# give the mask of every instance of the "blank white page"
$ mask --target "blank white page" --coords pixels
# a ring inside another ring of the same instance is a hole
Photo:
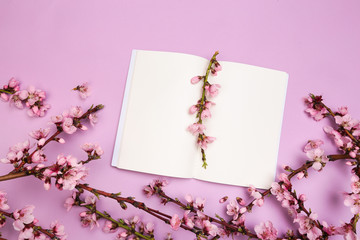
[[[207,66],[207,59],[185,54],[147,51],[134,51],[128,77],[125,95],[129,94],[122,105],[125,110],[121,113],[117,139],[121,139],[115,145],[113,160],[113,165],[120,168],[161,175],[188,178],[192,177],[193,160],[202,158],[195,143],[195,138],[187,130],[188,125],[195,121],[194,116],[189,115],[189,109],[193,103],[193,96],[200,96],[201,85],[191,85],[190,80],[193,76],[201,74]]]

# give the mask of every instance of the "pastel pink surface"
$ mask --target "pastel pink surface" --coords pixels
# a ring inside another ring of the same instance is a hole
[[[221,53],[217,59],[245,63],[284,71],[290,74],[277,169],[280,173],[282,165],[299,166],[307,159],[302,150],[307,140],[320,138],[325,140],[326,151],[334,153],[335,149],[321,128],[329,122],[314,122],[305,115],[302,100],[309,92],[323,95],[327,104],[334,108],[347,105],[352,115],[359,118],[358,96],[360,69],[360,16],[358,12],[360,5],[359,1],[302,1],[297,3],[288,1],[215,1],[211,0],[155,1],[104,1],[86,0],[78,1],[60,0],[18,1],[2,0],[0,6],[0,84],[5,84],[13,76],[20,80],[23,88],[32,85],[48,92],[47,102],[53,105],[44,118],[28,118],[25,112],[9,106],[5,103],[0,103],[0,156],[5,157],[9,146],[29,138],[28,132],[47,126],[50,116],[58,114],[71,106],[80,105],[85,108],[93,104],[104,104],[105,108],[99,114],[99,123],[88,131],[65,137],[66,145],[53,144],[46,147],[50,161],[54,161],[58,153],[71,154],[80,159],[86,157],[79,146],[86,141],[100,143],[105,152],[103,159],[90,164],[90,175],[87,182],[93,186],[111,192],[122,192],[123,196],[133,196],[140,201],[147,201],[149,206],[164,210],[170,215],[182,213],[175,207],[164,208],[156,198],[146,199],[141,188],[157,176],[115,169],[110,166],[124,88],[132,49],[171,51],[187,53],[209,58],[216,49]],[[68,191],[58,191],[54,187],[49,191],[45,191],[40,181],[29,177],[1,183],[0,189],[8,192],[9,204],[12,210],[31,204],[35,204],[35,215],[46,228],[56,218],[63,224],[70,239],[114,239],[115,235],[106,235],[99,229],[82,229],[79,220],[79,207],[67,212],[63,205],[66,198],[72,194]],[[319,220],[338,225],[340,220],[349,221],[351,214],[349,208],[344,206],[342,192],[351,190],[349,168],[341,163],[332,163],[320,173],[310,172],[310,178],[294,182],[297,192],[307,194],[309,199],[306,204],[319,215]],[[171,183],[166,189],[170,195],[183,199],[186,193],[206,198],[205,210],[209,215],[219,214],[225,216],[226,205],[217,203],[225,195],[232,199],[239,195],[248,199],[245,188],[217,184],[188,179],[167,179]],[[247,226],[251,229],[262,221],[271,220],[281,233],[293,227],[291,219],[273,198],[266,198],[264,207],[255,209],[249,216]],[[167,232],[171,232],[176,239],[193,239],[192,234],[181,230],[174,232],[168,226],[129,206],[127,211],[120,210],[116,203],[105,200],[98,206],[117,218],[138,215],[144,220],[155,222],[155,237],[162,240]],[[93,92],[85,101],[70,89],[87,81]],[[13,239],[17,237],[9,221],[2,230],[4,238]],[[5,174],[10,168],[2,164],[1,174]]]

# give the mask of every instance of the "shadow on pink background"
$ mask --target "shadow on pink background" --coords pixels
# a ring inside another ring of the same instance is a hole
[[[121,0],[105,1],[84,0],[80,1],[63,1],[40,0],[19,1],[1,0],[0,5],[0,84],[5,84],[13,76],[22,82],[22,88],[33,85],[48,92],[48,101],[52,106],[45,118],[35,119],[27,117],[26,112],[18,110],[5,103],[0,103],[0,156],[4,158],[10,146],[30,138],[27,133],[33,130],[46,127],[50,116],[58,114],[71,106],[79,105],[85,108],[93,104],[104,104],[105,108],[99,114],[99,122],[96,127],[64,138],[69,143],[63,146],[54,144],[45,147],[51,163],[59,153],[71,154],[82,160],[86,156],[79,147],[83,142],[95,142],[100,144],[105,152],[103,159],[90,164],[90,175],[86,181],[93,186],[111,192],[122,192],[123,196],[132,196],[141,201],[147,201],[148,205],[163,210],[171,215],[180,211],[174,207],[164,208],[156,198],[147,200],[141,189],[156,176],[115,169],[110,166],[126,77],[132,49],[171,51],[187,53],[209,58],[216,49],[221,53],[217,59],[245,63],[279,70],[290,73],[278,163],[278,172],[284,164],[295,167],[299,166],[307,159],[302,150],[307,140],[319,138],[326,140],[325,147],[329,154],[337,152],[321,128],[329,122],[314,122],[305,115],[302,100],[309,92],[323,95],[328,106],[335,108],[344,105],[348,106],[353,117],[359,116],[358,99],[360,68],[360,16],[358,12],[360,3],[356,1],[257,1],[187,1],[125,1]],[[81,227],[78,215],[81,209],[75,208],[67,213],[63,205],[65,199],[72,194],[68,191],[58,191],[54,187],[48,192],[44,190],[41,182],[36,179],[30,177],[1,183],[0,189],[8,192],[9,204],[13,210],[32,203],[36,206],[35,215],[45,227],[56,218],[65,225],[69,239],[114,239],[115,235],[105,235],[100,229],[88,230]],[[341,220],[349,221],[352,212],[343,205],[342,192],[350,190],[349,168],[341,163],[332,163],[319,174],[311,170],[309,179],[294,182],[297,192],[307,194],[309,199],[306,205],[319,215],[319,220],[339,225]],[[217,184],[188,179],[167,178],[170,184],[167,188],[168,193],[181,199],[186,193],[207,198],[205,210],[209,215],[219,214],[225,216],[226,204],[219,204],[217,200],[226,195],[231,199],[240,196],[248,199],[245,188]],[[281,233],[295,228],[285,209],[281,208],[273,198],[267,198],[264,207],[255,209],[248,217],[247,226],[251,229],[261,221],[271,220]],[[163,239],[168,231],[177,239],[194,239],[193,235],[184,231],[173,232],[168,225],[154,219],[130,206],[127,211],[121,210],[116,203],[106,200],[99,205],[100,209],[108,211],[115,218],[123,218],[138,215],[145,221],[154,221],[156,228],[155,239]],[[83,100],[70,89],[85,81],[89,82],[93,92],[90,98]],[[9,239],[17,239],[10,220],[2,230],[3,236]],[[2,164],[1,174],[5,174],[10,168]],[[264,143],[259,140],[259,151]],[[244,117],[252,113],[244,112]]]

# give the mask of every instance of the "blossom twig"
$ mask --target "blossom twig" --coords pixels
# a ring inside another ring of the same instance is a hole
[[[190,83],[195,84],[202,80],[203,80],[202,92],[201,97],[197,104],[192,106],[189,111],[191,114],[196,113],[196,117],[199,118],[197,122],[189,126],[188,129],[192,134],[197,135],[197,142],[201,149],[202,159],[203,163],[202,167],[206,169],[207,165],[205,152],[208,143],[212,143],[216,138],[205,135],[204,131],[206,127],[203,124],[203,119],[211,117],[210,108],[214,103],[207,100],[207,96],[211,97],[215,97],[218,93],[218,88],[220,88],[220,84],[210,84],[208,81],[209,74],[217,75],[217,71],[221,71],[221,67],[219,63],[216,59],[216,56],[220,53],[216,51],[210,60],[205,74],[204,76],[197,76],[192,78]]]

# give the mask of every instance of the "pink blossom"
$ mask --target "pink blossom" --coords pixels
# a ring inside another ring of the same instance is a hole
[[[193,204],[193,199],[192,195],[188,194],[186,194],[184,198],[185,198],[185,199],[189,204]]]
[[[281,173],[278,177],[278,178],[280,182],[284,182],[283,183],[287,188],[291,188],[291,182],[290,182],[287,174],[283,173]]]
[[[8,87],[13,88],[17,88],[15,87],[19,86],[20,82],[13,77],[9,80]]]
[[[213,69],[216,71],[221,71],[222,69],[222,68],[218,61],[216,61],[215,60]]]
[[[304,111],[308,113],[309,113],[311,117],[312,117],[317,121],[318,121],[324,118],[327,111],[325,107],[323,106],[322,101],[322,96],[314,96],[312,95],[305,99],[305,104],[306,104],[308,108]]]
[[[196,134],[202,134],[203,132],[206,128],[203,124],[199,123],[195,123],[191,125],[187,128],[189,132],[190,130],[190,132],[195,135]]]
[[[155,195],[155,190],[149,186],[145,186],[143,190],[143,191],[146,195],[147,198],[148,196],[148,198],[152,196],[154,193]]]
[[[136,216],[135,214],[135,216],[128,220],[129,219],[126,219],[124,220],[127,225],[135,225],[139,223],[140,221],[140,220],[139,216]]]
[[[26,100],[29,96],[29,94],[27,90],[23,90],[18,92],[18,97],[19,95],[20,100]]]
[[[201,117],[202,119],[211,118],[211,111],[210,113],[209,109],[204,109],[201,114]]]
[[[174,230],[178,230],[181,224],[181,220],[180,220],[178,215],[176,214],[174,214],[170,221],[171,228]]]
[[[309,140],[307,144],[306,144],[304,148],[304,152],[307,152],[313,149],[319,148],[320,146],[324,144],[325,143],[321,140],[317,139],[318,140]]]
[[[58,223],[58,221],[55,221],[51,223],[50,227],[52,231],[57,237],[66,237],[65,231],[65,227],[61,224]],[[61,238],[63,239],[65,238]]]
[[[128,234],[127,232],[121,232],[117,234],[116,237],[117,240],[127,240]]]
[[[62,116],[64,115],[57,115],[55,116],[51,116],[51,121],[54,123],[59,123],[63,122],[64,117]]]
[[[24,107],[22,102],[18,95],[19,94],[14,93],[16,94],[13,94],[10,98],[10,103],[15,105],[15,107],[17,107],[19,109],[23,109]]]
[[[237,218],[238,219],[232,221],[232,223],[236,226],[244,226],[245,220],[245,215],[241,215],[241,216]]]
[[[360,195],[358,194],[353,193],[351,194],[346,194],[345,196],[344,205],[348,207],[350,207],[351,212],[354,214],[359,214],[360,212]]]
[[[149,197],[156,193],[156,189],[159,188],[165,187],[168,183],[165,179],[161,180],[162,179],[156,179],[158,180],[153,180],[150,184],[144,187],[143,192],[147,195],[145,196]]]
[[[191,83],[194,84],[198,83],[203,77],[204,76],[196,76],[191,79]]]
[[[222,197],[219,201],[219,203],[223,203],[227,201],[228,197],[229,196],[226,196]]]
[[[265,223],[261,222],[260,225],[256,225],[254,228],[258,238],[265,240],[273,240],[277,239],[277,235],[278,233],[277,229],[274,228],[272,222],[268,221]]]
[[[91,92],[87,82],[86,82],[82,84],[77,86],[77,87],[72,90],[74,90],[79,92],[79,96],[83,99],[85,99],[91,95]]]
[[[34,153],[31,160],[32,160],[33,163],[43,163],[41,162],[47,161],[47,159],[43,151],[42,150],[38,150],[35,152]]]
[[[344,106],[338,108],[338,112],[343,116],[347,114],[348,114],[348,107]]]
[[[204,220],[202,224],[203,224],[203,229],[206,235],[207,234],[208,234],[212,236],[216,236],[218,232],[218,227],[210,222],[209,220]]]
[[[83,205],[94,205],[96,203],[96,199],[94,195],[90,195],[92,196],[86,196],[85,199],[84,203],[80,204]]]
[[[72,117],[74,117],[78,118],[82,116],[83,112],[80,106],[74,106],[70,108],[69,115]]]
[[[198,106],[196,105],[192,105],[189,110],[189,113],[192,114],[193,114],[199,110]]]
[[[189,217],[190,211],[191,210],[186,210],[184,213],[184,215],[183,220],[185,225],[191,228],[193,228],[195,224],[194,225],[193,218]]]
[[[215,102],[209,101],[205,101],[205,108],[209,109],[211,107],[217,104],[213,103]]]
[[[93,113],[89,114],[90,125],[91,124],[92,126],[96,126],[94,125],[98,122],[98,118],[96,114],[96,113]]]
[[[207,149],[207,145],[208,143],[212,143],[215,140],[217,139],[214,137],[206,136],[205,135],[201,141],[199,138],[198,143],[198,144],[201,148],[205,150]]]
[[[1,93],[0,96],[3,101],[7,102],[9,100],[9,96],[5,93]]]
[[[301,180],[305,175],[304,171],[299,172],[296,176],[297,176],[297,179]]]
[[[336,229],[337,230],[336,233],[343,235],[344,239],[347,240],[358,240],[358,238],[354,231],[353,230],[353,226],[350,224],[343,224],[342,226]]]
[[[351,178],[351,188],[352,192],[357,194],[360,193],[360,180],[358,176],[354,174],[353,174]]]
[[[99,156],[103,155],[104,153],[103,149],[98,145],[96,143],[95,148],[95,153]]]
[[[73,119],[68,117],[67,117],[65,118],[64,118],[63,122],[62,127],[65,133],[70,134],[74,134],[72,133],[76,132],[77,128],[73,125]]]
[[[338,116],[333,117],[335,118],[335,122],[339,125],[340,125],[345,128],[345,129],[350,130],[359,123],[359,121],[354,119],[348,114],[347,114],[343,116],[336,115]]]
[[[37,232],[35,232],[34,235],[34,240],[49,240],[49,238],[44,234]],[[61,240],[65,239],[67,238],[61,238]]]
[[[206,85],[205,88],[206,95],[209,97],[213,97],[217,96],[219,92],[219,88],[222,87],[218,84],[213,84],[211,85]]]
[[[196,197],[195,204],[194,202],[194,207],[198,208],[201,212],[202,211],[204,207],[206,199],[204,198]]]
[[[227,210],[226,214],[230,216],[233,216],[233,220],[236,220],[238,218],[240,211],[240,206],[238,204],[236,200],[232,200],[227,206]]]
[[[300,194],[299,196],[299,200],[303,202],[305,202],[307,200],[307,196],[304,194]]]
[[[145,232],[148,234],[152,234],[154,231],[154,224],[151,222],[150,222],[146,224],[144,228]]]
[[[20,233],[18,239],[19,240],[24,240],[33,239],[34,237],[33,228],[25,228],[21,230],[20,229]]]
[[[316,227],[315,223],[317,216],[315,213],[311,213],[309,217],[299,214],[297,217],[294,221],[295,222],[299,223],[299,232],[302,234],[306,234],[309,239],[310,240],[315,240],[319,237],[322,236],[322,231],[317,227]]]
[[[7,200],[6,195],[8,194],[2,191],[0,191],[0,209],[5,211],[9,209],[10,208],[8,204],[7,205]]]
[[[81,164],[78,165],[73,167],[64,173],[62,178],[57,179],[57,183],[61,185],[61,189],[68,190],[73,190],[75,187],[80,181],[81,180],[85,179],[88,174],[88,170]]]
[[[96,226],[99,227],[99,223],[97,222],[97,218],[95,213],[92,213],[88,211],[85,211],[80,213],[81,222],[83,227],[90,227],[90,231],[91,230]]]
[[[307,152],[306,153],[307,157],[310,159],[315,161],[312,167],[316,170],[319,171],[322,169],[323,165],[324,164],[328,162],[328,158],[324,155],[324,150],[319,148],[314,148],[316,149],[312,149]]]
[[[111,233],[116,232],[116,230],[117,226],[112,223],[111,221],[107,220],[105,223],[103,229],[102,227],[103,232],[107,233]]]
[[[93,143],[83,143],[85,144],[81,145],[81,149],[85,151],[86,152],[90,153],[94,150],[95,146]]]
[[[73,192],[72,196],[66,199],[64,205],[64,206],[67,210],[68,211],[71,209],[75,202],[76,194],[76,192]]]
[[[29,224],[33,222],[34,220],[33,211],[35,207],[32,205],[28,205],[23,208],[24,209],[19,210],[15,210],[13,213],[13,216],[16,221],[13,224],[15,230],[20,231],[26,226],[23,224]]]
[[[340,229],[342,229],[337,227],[336,227],[332,225],[329,226],[327,222],[323,221],[322,223],[323,227],[323,230],[328,234],[331,236],[334,235],[342,234]]]

